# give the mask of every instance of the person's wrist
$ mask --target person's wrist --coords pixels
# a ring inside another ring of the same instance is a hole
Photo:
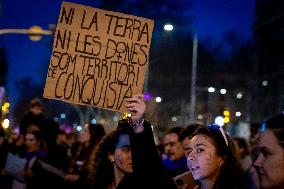
[[[130,118],[128,119],[128,123],[132,126],[135,133],[139,133],[143,131],[144,129],[143,125],[144,123],[144,118],[142,117],[137,121],[132,121],[132,119]]]

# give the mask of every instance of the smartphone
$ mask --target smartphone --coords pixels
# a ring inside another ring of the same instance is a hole
[[[184,173],[179,175],[175,176],[173,179],[177,187],[180,187],[184,185],[185,184],[189,185],[188,186],[188,188],[192,188],[197,185],[196,184],[196,183],[190,171],[188,171]]]

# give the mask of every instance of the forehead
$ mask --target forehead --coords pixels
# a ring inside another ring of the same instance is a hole
[[[189,144],[189,145],[193,147],[198,144],[202,144],[209,147],[213,147],[215,148],[214,144],[213,146],[213,141],[207,136],[202,134],[198,134],[196,135],[190,139]]]
[[[280,147],[281,147],[278,143],[278,141],[276,137],[270,129],[266,129],[264,133],[260,134],[259,138],[258,143],[257,143],[259,147],[265,147],[263,146],[270,148],[270,147],[274,147],[278,145]]]
[[[184,149],[186,150],[190,148],[190,139],[188,138],[184,138],[186,139],[182,140],[181,144]]]
[[[25,137],[25,138],[30,140],[35,139],[35,136],[33,134],[29,133],[27,133]]]
[[[82,130],[83,131],[89,131],[89,125],[85,125]]]
[[[123,134],[119,136],[118,139],[116,146],[116,150],[117,149],[121,148],[125,146],[130,146],[130,144],[129,135],[127,134]]]
[[[178,135],[175,133],[168,133],[170,134],[166,134],[164,138],[164,142],[178,142]]]

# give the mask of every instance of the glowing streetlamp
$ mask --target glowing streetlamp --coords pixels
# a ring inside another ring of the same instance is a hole
[[[243,97],[242,93],[239,92],[237,95],[237,99],[241,99]]]
[[[4,119],[2,123],[4,129],[8,129],[10,125],[10,123],[9,119]]]
[[[215,124],[216,124],[222,127],[223,125],[224,127],[225,122],[223,117],[222,116],[218,116],[215,118],[215,122],[214,120]]]
[[[227,90],[225,89],[220,89],[220,93],[224,95],[225,94],[227,93]]]
[[[162,98],[160,97],[156,97],[155,100],[158,104],[159,103],[162,101]]]
[[[215,92],[215,88],[213,87],[209,87],[208,90],[209,93],[211,93]]]
[[[44,35],[53,35],[53,32],[50,30],[44,30],[39,26],[33,26],[28,29],[0,29],[0,35],[7,34],[28,34],[30,39],[33,41],[37,41],[41,40],[43,34]]]
[[[165,24],[164,26],[164,30],[167,31],[172,31],[174,27],[173,26],[172,24]]]

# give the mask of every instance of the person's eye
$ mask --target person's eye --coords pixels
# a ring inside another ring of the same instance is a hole
[[[189,155],[192,151],[192,149],[184,149],[185,151],[185,155],[188,156],[189,156]]]
[[[122,150],[124,152],[129,152],[131,150],[130,147],[123,147]]]
[[[269,150],[265,149],[263,150],[261,150],[261,152],[266,159],[270,154],[271,156],[271,152]]]
[[[196,153],[200,153],[204,151],[204,149],[200,148],[199,147],[196,151],[198,152]]]

